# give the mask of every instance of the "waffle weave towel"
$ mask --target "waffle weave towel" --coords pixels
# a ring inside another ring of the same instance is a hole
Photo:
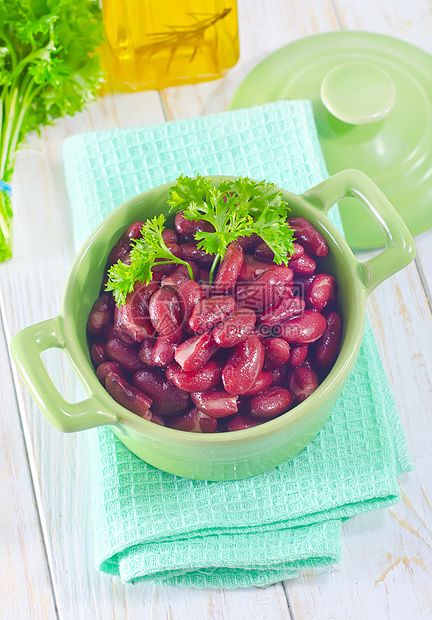
[[[106,427],[92,432],[96,560],[99,569],[129,582],[143,581],[197,587],[219,587],[264,586],[296,575],[300,569],[329,566],[340,558],[340,532],[342,519],[398,502],[400,494],[396,475],[411,468],[400,422],[368,323],[355,369],[330,418],[315,440],[291,461],[253,479],[231,482],[203,482],[179,478],[151,467],[132,454]],[[321,182],[327,175],[309,101],[275,102],[253,108],[152,126],[89,133],[68,138],[64,144],[64,161],[71,206],[75,244],[78,248],[95,226],[117,206],[134,195],[184,174],[232,174],[267,180],[298,194]],[[338,214],[335,210],[331,216],[338,226]]]

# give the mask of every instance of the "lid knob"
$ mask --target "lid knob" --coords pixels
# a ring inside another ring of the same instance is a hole
[[[393,81],[385,71],[371,63],[354,61],[340,64],[327,73],[321,84],[320,94],[323,104],[331,114],[343,122],[354,125],[358,125],[376,122],[384,118],[393,107],[396,97],[396,88]]]

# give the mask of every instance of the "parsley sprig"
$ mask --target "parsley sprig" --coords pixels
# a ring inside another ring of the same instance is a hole
[[[283,201],[282,194],[275,185],[265,181],[257,182],[248,178],[228,179],[223,181],[216,188],[212,179],[198,175],[195,179],[181,175],[170,191],[168,201],[171,211],[182,212],[184,217],[191,220],[203,220],[213,225],[213,232],[199,231],[194,234],[198,247],[215,256],[210,272],[209,282],[212,282],[216,268],[225,255],[227,246],[241,237],[258,234],[274,253],[275,263],[287,265],[290,257],[293,253],[293,232],[287,224],[288,205]],[[142,229],[142,238],[133,240],[130,255],[130,264],[119,262],[109,269],[106,290],[113,291],[117,305],[123,304],[128,293],[134,290],[136,282],[148,283],[152,278],[152,268],[157,265],[168,263],[186,264],[191,279],[193,279],[192,269],[187,262],[174,256],[164,242],[162,234],[166,220],[162,214],[146,222]]]
[[[190,279],[194,279],[191,267],[187,262],[174,256],[165,243],[162,234],[166,220],[162,214],[146,222],[141,230],[142,238],[131,240],[132,246],[129,263],[124,263],[119,260],[116,264],[112,265],[108,272],[109,278],[106,287],[106,291],[112,291],[117,305],[124,304],[127,294],[133,291],[136,282],[149,283],[152,278],[152,268],[158,265],[170,263],[184,264],[188,268]]]
[[[282,194],[274,184],[263,181],[259,182],[247,178],[229,179],[222,182],[218,187],[214,186],[212,180],[199,175],[195,178],[184,177],[182,174],[177,181],[177,185],[171,189],[168,202],[172,210],[182,210],[185,218],[195,220],[202,219],[212,224],[215,230],[211,232],[199,231],[195,235],[199,247],[216,256],[210,271],[210,282],[212,281],[215,270],[220,260],[224,257],[228,244],[241,237],[257,233],[275,254],[275,262],[287,265],[290,256],[294,251],[292,241],[293,232],[286,223],[288,207],[282,198]]]

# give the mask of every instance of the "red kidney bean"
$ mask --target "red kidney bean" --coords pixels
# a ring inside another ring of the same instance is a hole
[[[221,380],[222,368],[222,364],[216,361],[210,360],[199,369],[187,372],[178,367],[176,369],[170,370],[169,376],[171,381],[180,389],[187,392],[206,392],[218,386]]]
[[[204,220],[189,220],[183,216],[182,211],[175,216],[175,227],[177,232],[182,235],[194,233],[203,231],[208,232],[213,232],[214,228],[212,224]]]
[[[140,342],[145,338],[153,336],[155,331],[149,316],[149,301],[154,292],[159,289],[159,285],[152,280],[148,285],[144,284],[138,284],[132,292],[128,294],[124,304],[120,306],[116,306],[114,314],[114,330],[116,337],[127,344],[131,344],[136,341]]]
[[[166,426],[165,421],[163,417],[159,415],[149,411],[150,414],[151,412],[151,417],[149,418],[145,418],[152,422],[162,426]]]
[[[303,245],[306,251],[317,257],[325,257],[328,253],[328,247],[324,238],[307,219],[300,217],[295,217],[288,220],[289,225],[294,231],[294,235],[297,241]]]
[[[254,329],[251,333],[255,335],[262,341],[271,336],[272,329],[268,326],[264,325],[260,325]]]
[[[262,343],[255,335],[251,334],[242,342],[234,347],[222,372],[222,381],[227,393],[236,395],[243,394],[251,389],[262,369],[264,361],[264,351]]]
[[[102,336],[105,341],[109,340],[113,338],[116,338],[116,335],[114,331],[114,324],[110,322],[105,328],[103,332],[103,336]]]
[[[189,271],[186,265],[179,264],[167,275],[163,276],[161,283],[162,286],[170,286],[177,287],[188,280],[190,280],[190,276]],[[199,269],[197,265],[191,261],[187,261],[191,268],[194,280],[198,280],[199,276]]]
[[[273,377],[272,384],[272,385],[277,386],[281,386],[284,384],[287,371],[287,364],[284,364],[284,365],[271,371],[272,377]]]
[[[149,366],[151,367],[156,366],[152,360],[152,352],[156,341],[152,338],[147,338],[142,340],[138,354],[139,359],[145,366]]]
[[[174,229],[175,228],[164,228],[162,232],[162,238],[164,241],[166,245],[172,244],[175,243],[178,245],[180,240],[178,235]]]
[[[145,417],[149,409],[152,404],[152,400],[145,394],[131,385],[117,374],[109,373],[105,379],[105,387],[109,394],[121,405],[136,414]]]
[[[243,249],[238,243],[234,242],[229,244],[224,257],[218,269],[214,285],[215,290],[219,293],[223,293],[229,290],[236,282],[240,272],[243,262]]]
[[[109,294],[103,294],[93,304],[87,323],[87,331],[93,335],[101,335],[106,327],[113,322],[113,316],[114,308],[112,298]]]
[[[127,252],[125,255],[120,258],[120,261],[125,264],[131,264],[131,256],[130,252]]]
[[[226,422],[225,429],[227,432],[243,430],[254,427],[263,423],[263,421],[253,418],[246,413],[238,413],[229,418]]]
[[[305,251],[304,247],[300,244],[295,242],[293,242],[293,253],[291,256],[291,260],[295,260],[299,258],[304,255]]]
[[[106,376],[111,373],[115,374],[126,380],[127,378],[125,371],[120,367],[117,363],[108,361],[103,363],[99,365],[96,371],[96,374],[100,382],[104,385]]]
[[[304,299],[306,302],[307,294],[310,284],[314,281],[315,275],[313,274],[309,276],[302,276],[296,275],[293,282],[293,296],[295,296]]]
[[[165,370],[165,375],[167,380],[171,383],[173,383],[173,378],[174,374],[181,368],[175,361],[170,364],[169,364]]]
[[[335,312],[331,312],[327,318],[327,327],[322,337],[317,341],[314,356],[315,363],[321,368],[329,368],[335,362],[339,352],[342,334],[342,322],[340,316]]]
[[[216,343],[221,347],[226,348],[234,346],[245,340],[248,335],[253,331],[256,320],[256,316],[252,309],[243,308],[235,311],[228,316],[222,324],[213,330],[213,337]]]
[[[290,356],[290,346],[286,341],[281,338],[269,338],[263,342],[264,352],[265,357],[263,367],[265,371],[272,371],[286,363]]]
[[[152,276],[152,280],[160,283],[161,279],[166,275],[170,273],[175,267],[177,263],[163,263],[153,267],[151,270]]]
[[[299,366],[302,367],[304,367],[315,372],[314,364],[313,364],[312,360],[308,357],[307,356],[303,363]]]
[[[176,243],[166,243],[167,247],[174,256],[180,259],[184,259],[183,246],[179,245]]]
[[[179,235],[179,244],[182,245],[185,243],[191,243],[195,242],[195,237],[194,233],[189,233],[185,234]]]
[[[288,342],[290,343],[299,345],[304,344],[309,344],[319,339],[324,333],[327,324],[325,318],[319,313],[313,310],[306,310],[302,316],[291,319],[282,325],[280,336]]]
[[[163,286],[152,295],[149,302],[149,314],[151,322],[156,331],[160,334],[169,338],[176,339],[181,329],[181,322],[179,298],[175,288],[171,286]]]
[[[151,360],[154,365],[160,367],[165,367],[174,361],[174,356],[177,345],[181,338],[181,334],[176,340],[160,335],[159,334],[157,338],[151,352]]]
[[[138,352],[136,348],[127,345],[117,339],[111,339],[106,344],[106,350],[108,355],[111,360],[117,363],[129,373],[133,373],[142,368],[143,365],[138,356]]]
[[[192,337],[180,344],[176,349],[174,355],[175,360],[185,372],[189,372],[197,370],[207,363],[219,349],[219,347],[214,340],[211,332],[206,332]]]
[[[292,407],[293,401],[293,397],[290,391],[282,387],[272,386],[266,390],[251,398],[249,402],[249,415],[254,418],[269,420],[276,417],[287,411]]]
[[[290,352],[290,356],[287,362],[288,368],[294,368],[300,366],[305,360],[308,354],[309,347],[308,343],[304,345],[301,345],[292,347]]]
[[[196,281],[192,280],[187,280],[179,285],[177,292],[180,302],[180,306],[183,328],[189,328],[189,320],[192,314],[194,308],[204,297],[204,292]]]
[[[244,257],[243,262],[238,278],[238,282],[249,282],[254,280],[265,272],[275,267],[275,264],[271,262],[271,263],[261,260],[256,259],[255,257],[249,254],[245,254]]]
[[[198,248],[198,244],[195,242],[190,242],[180,245],[183,252],[183,258],[188,261],[192,261],[197,264],[200,268],[204,268],[212,265],[215,255],[206,253],[204,249]]]
[[[254,256],[259,260],[267,261],[271,261],[271,263],[274,259],[274,253],[267,244],[263,242],[256,246],[254,250]]]
[[[216,418],[222,418],[237,413],[238,409],[237,403],[238,397],[227,393],[225,390],[220,389],[201,393],[192,393],[192,400],[198,409],[199,409],[209,416]]]
[[[296,275],[310,275],[314,273],[316,269],[316,263],[313,258],[308,255],[309,254],[304,253],[303,255],[296,259],[289,260],[289,266]]]
[[[292,371],[289,383],[289,387],[297,403],[303,402],[308,397],[318,388],[318,379],[315,372],[305,366],[300,366]]]
[[[318,273],[314,278],[308,289],[307,298],[308,305],[321,312],[334,295],[335,281],[333,277],[325,273]]]
[[[134,239],[138,239],[142,237],[142,235],[141,231],[144,225],[144,221],[137,221],[133,223],[127,228],[125,235],[126,238],[130,240]]]
[[[286,297],[277,304],[266,309],[262,315],[258,318],[260,323],[271,327],[280,325],[295,316],[300,315],[304,312],[305,307],[305,303],[303,299],[296,297]]]
[[[229,296],[217,295],[203,300],[196,305],[192,313],[189,323],[190,328],[194,331],[200,333],[211,330],[222,321],[231,313],[238,308],[235,300]]]
[[[119,309],[117,306],[115,312],[114,318],[115,316],[116,323],[113,327],[113,338],[117,338],[125,344],[130,345],[134,345],[137,341],[135,337],[135,333],[133,331],[132,333],[124,326],[122,321],[118,313]],[[154,334],[154,330],[148,317],[148,323],[149,325],[147,333],[144,329],[144,333],[139,336],[147,338]],[[143,334],[146,333],[146,336]]]
[[[135,373],[132,380],[132,385],[149,396],[153,401],[152,409],[161,416],[171,416],[187,408],[190,402],[190,398],[188,393],[179,389],[159,374],[148,369],[144,369]]]
[[[205,284],[206,285],[208,284],[210,276],[210,272],[211,271],[207,270],[200,269],[200,272],[199,281],[201,285]]]
[[[262,238],[255,233],[251,234],[253,235],[238,237],[237,242],[242,248],[244,252],[246,252],[256,247],[256,246],[262,242]]]
[[[112,265],[116,263],[124,257],[130,250],[130,243],[128,237],[124,233],[120,238],[116,245],[111,249],[107,262],[107,268],[111,267]]]
[[[179,237],[174,229],[170,228],[167,228],[162,231],[162,237],[166,245],[167,244],[178,244],[179,242]]]
[[[192,432],[205,433],[212,433],[216,431],[217,425],[217,418],[209,416],[195,407],[186,412],[178,414],[169,420],[169,427],[179,430]]]
[[[103,363],[108,361],[109,359],[108,355],[107,355],[105,342],[94,342],[91,347],[91,358],[95,366],[98,366]]]
[[[266,389],[272,384],[273,380],[273,376],[271,372],[266,372],[262,371],[258,376],[255,382],[251,388],[241,396],[248,398],[254,396],[259,393]]]
[[[282,266],[277,266],[265,272],[253,282],[245,283],[237,283],[235,289],[236,298],[239,307],[248,307],[258,313],[268,306],[276,304],[284,297],[290,294],[292,286],[293,277],[293,273],[290,268]]]
[[[274,261],[274,253],[267,244],[263,243],[256,247],[254,253],[256,258],[261,260],[268,261]],[[286,254],[291,260],[295,260],[304,254],[304,250],[303,246],[297,243],[293,243],[293,254]]]

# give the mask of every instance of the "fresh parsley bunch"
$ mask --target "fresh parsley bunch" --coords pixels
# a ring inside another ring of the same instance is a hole
[[[258,182],[248,178],[228,179],[215,188],[212,179],[200,176],[189,178],[182,175],[177,180],[177,185],[171,189],[168,200],[171,210],[182,211],[185,218],[193,220],[204,220],[212,224],[215,232],[197,232],[194,237],[198,242],[198,246],[208,253],[216,255],[210,273],[211,282],[218,263],[224,257],[228,244],[236,240],[240,237],[258,234],[274,253],[276,263],[286,265],[293,252],[293,232],[287,224],[288,207],[282,198],[282,194],[274,184],[264,181]]]
[[[27,132],[52,123],[57,118],[80,111],[85,103],[94,98],[102,80],[99,56],[94,52],[103,40],[103,25],[98,2],[90,0],[0,0],[0,180],[9,184],[12,177],[16,152]],[[0,190],[0,261],[10,258],[12,253],[11,240],[12,210],[9,194]]]
[[[216,268],[224,256],[228,245],[241,237],[258,234],[274,253],[276,263],[287,265],[293,251],[293,231],[287,223],[288,205],[282,200],[282,194],[275,185],[264,181],[259,182],[244,178],[225,180],[217,187],[213,184],[213,180],[199,175],[195,179],[181,175],[169,192],[168,203],[173,211],[181,211],[186,218],[192,220],[204,220],[212,224],[214,232],[199,231],[194,234],[198,247],[215,256],[210,272],[210,283],[212,282]],[[109,269],[106,290],[113,291],[117,305],[123,304],[128,293],[134,290],[136,282],[148,283],[152,277],[152,267],[165,263],[179,263],[187,266],[192,280],[192,271],[187,262],[174,256],[163,241],[162,233],[165,223],[165,217],[161,215],[146,222],[141,231],[142,237],[132,242],[133,246],[130,253],[130,264],[119,261]]]

